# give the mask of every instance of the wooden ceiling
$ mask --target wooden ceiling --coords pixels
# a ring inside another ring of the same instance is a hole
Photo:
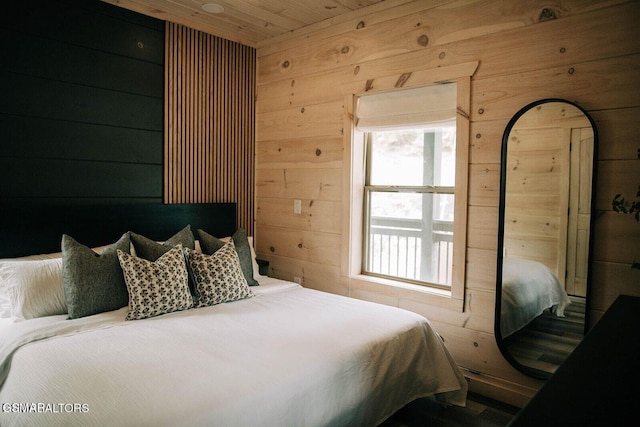
[[[108,3],[160,19],[170,21],[234,41],[255,47],[266,40],[295,30],[340,16],[365,7],[384,2],[384,0],[102,0]],[[217,14],[209,13],[202,9],[203,4],[214,3],[223,7],[225,12]]]

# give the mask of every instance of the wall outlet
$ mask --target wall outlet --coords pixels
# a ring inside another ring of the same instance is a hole
[[[294,276],[293,281],[298,284],[301,285],[302,283],[302,278],[300,277]]]
[[[301,200],[297,199],[295,200],[294,201],[294,214],[301,214]]]

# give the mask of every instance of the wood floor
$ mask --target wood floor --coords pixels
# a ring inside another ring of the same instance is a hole
[[[585,309],[585,302],[583,298],[571,297],[572,303],[565,309],[565,317],[558,317],[546,311],[520,331],[505,340],[506,347],[512,356],[522,364],[540,371],[552,374],[580,342],[584,335]]]
[[[423,427],[430,426],[453,427],[502,427],[506,426],[519,409],[484,397],[470,392],[467,397],[467,403],[466,407],[449,406],[445,407],[429,399],[419,399],[404,407],[381,425],[379,427]]]

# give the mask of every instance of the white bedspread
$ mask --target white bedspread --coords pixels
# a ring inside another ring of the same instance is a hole
[[[171,426],[375,426],[414,398],[432,395],[453,404],[465,405],[466,382],[440,339],[424,318],[411,312],[307,289],[284,282],[254,288],[258,295],[250,299],[125,323],[126,308],[81,319],[66,320],[64,315],[0,325],[0,405],[0,426],[67,426],[71,425],[124,426],[166,425]],[[36,412],[19,412],[27,408]]]
[[[555,314],[559,317],[563,317],[566,306],[570,304],[570,300],[564,288],[550,269],[543,264],[535,261],[513,258],[504,258],[503,267],[500,326],[502,337],[505,338],[521,329],[541,314],[547,308],[554,308]]]

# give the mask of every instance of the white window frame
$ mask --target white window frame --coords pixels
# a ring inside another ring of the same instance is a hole
[[[468,192],[470,85],[471,78],[478,66],[476,62],[434,70],[434,77],[449,73],[449,79],[437,79],[414,84],[415,87],[444,82],[455,82],[457,86],[456,143],[456,185],[455,189],[453,266],[451,287],[445,290],[439,287],[412,284],[406,282],[362,274],[363,256],[363,236],[365,167],[365,133],[356,129],[354,122],[354,103],[358,93],[349,94],[345,100],[345,160],[348,166],[345,170],[345,189],[348,201],[345,205],[344,226],[347,231],[344,236],[345,260],[343,264],[343,275],[348,278],[350,294],[368,295],[372,299],[395,305],[398,300],[411,300],[459,312],[464,310]],[[393,89],[381,87],[380,90]]]
[[[395,185],[373,184],[371,181],[373,132],[365,132],[365,174],[363,220],[363,241],[362,274],[395,280],[425,286],[429,286],[440,289],[450,290],[450,284],[430,282],[414,278],[408,278],[401,275],[386,274],[372,271],[374,269],[368,269],[368,260],[371,255],[370,252],[372,243],[367,237],[371,229],[371,221],[370,202],[372,193],[381,193],[385,192],[415,194],[449,194],[455,196],[455,186],[429,185],[417,185],[413,186],[405,185]],[[442,165],[437,161],[432,165],[436,170],[433,175],[438,175],[437,169]],[[436,135],[442,133],[434,129],[433,132],[429,132],[425,129],[424,133],[433,133],[436,140],[439,139]]]

